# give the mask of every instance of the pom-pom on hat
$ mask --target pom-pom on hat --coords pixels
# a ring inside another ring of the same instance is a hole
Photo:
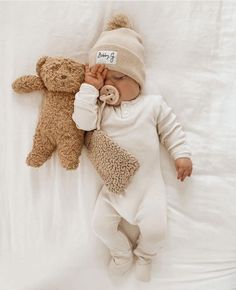
[[[130,77],[136,81],[142,88],[144,84],[145,77],[144,54],[144,49],[140,35],[135,31],[133,29],[127,16],[119,14],[115,16],[108,22],[106,30],[102,32],[100,36],[95,44],[89,52],[89,65],[90,67],[98,63],[105,64],[108,69],[120,72]]]

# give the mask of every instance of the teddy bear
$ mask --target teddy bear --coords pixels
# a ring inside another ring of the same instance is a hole
[[[50,57],[46,56],[39,59],[36,66],[37,75],[29,75],[23,76],[15,80],[12,85],[15,92],[20,93],[29,93],[37,90],[42,91],[44,98],[43,98],[41,110],[33,142],[33,147],[26,160],[27,165],[34,167],[39,167],[47,161],[55,150],[57,150],[60,161],[63,167],[69,170],[78,168],[79,163],[79,159],[84,141],[84,131],[77,128],[71,116],[72,116],[74,106],[75,93],[79,91],[81,85],[84,79],[84,65],[76,61],[69,58],[59,57]]]
[[[33,147],[26,160],[27,164],[33,167],[39,167],[47,161],[51,156],[53,152],[57,149],[62,166],[67,169],[77,169],[79,162],[79,157],[84,144],[88,157],[110,191],[117,193],[121,193],[128,184],[130,179],[139,167],[138,161],[128,152],[117,144],[104,132],[99,128],[89,132],[85,132],[81,129],[77,128],[72,118],[74,107],[75,94],[79,91],[81,85],[84,80],[84,65],[72,59],[60,57],[50,57],[46,56],[39,59],[36,66],[37,75],[29,75],[23,76],[14,81],[12,85],[15,92],[22,93],[28,93],[38,90],[42,91],[44,96],[41,110],[33,142]],[[113,100],[113,93],[109,90],[101,91],[100,105]]]

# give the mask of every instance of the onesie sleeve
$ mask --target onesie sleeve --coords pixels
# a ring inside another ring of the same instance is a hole
[[[160,109],[158,114],[157,123],[157,130],[159,135],[160,141],[166,148],[170,154],[173,158],[175,160],[179,158],[184,157],[190,158],[191,156],[191,152],[189,146],[186,141],[186,137],[184,132],[180,124],[177,120],[176,116],[173,112],[171,108],[167,105],[163,99],[161,97]]]
[[[93,86],[89,84],[83,83],[80,88],[79,92],[75,95],[74,107],[74,111],[72,115],[72,118],[76,124],[77,128],[87,131],[90,131],[96,129],[97,119],[97,114],[98,110],[97,99],[99,95],[99,91]]]

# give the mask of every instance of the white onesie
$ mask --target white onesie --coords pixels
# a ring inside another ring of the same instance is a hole
[[[94,220],[95,226],[99,228],[98,233],[103,241],[110,249],[113,255],[119,247],[120,253],[129,247],[125,241],[124,237],[120,238],[120,247],[117,236],[117,243],[113,244],[110,240],[115,238],[114,231],[116,231],[121,216],[131,224],[138,225],[140,229],[141,235],[136,253],[148,257],[152,257],[156,252],[156,245],[163,239],[166,225],[166,205],[165,188],[160,167],[160,152],[159,143],[163,143],[174,160],[181,157],[190,157],[191,153],[185,139],[185,135],[180,125],[176,120],[176,117],[160,95],[140,95],[132,101],[122,101],[120,105],[116,107],[107,105],[102,113],[101,128],[115,141],[122,147],[126,149],[136,157],[140,163],[140,167],[133,177],[131,182],[122,196],[109,192],[103,187],[98,199],[97,205],[95,209],[95,216]],[[99,107],[97,104],[97,98],[99,95],[99,91],[91,85],[83,83],[75,98],[73,118],[78,128],[88,131],[96,129],[97,118]],[[102,223],[109,223],[109,217],[112,228],[108,228],[102,229]],[[106,231],[110,231],[110,235]]]

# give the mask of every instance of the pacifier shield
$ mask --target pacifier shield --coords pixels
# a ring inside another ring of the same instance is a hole
[[[110,85],[106,85],[102,87],[100,91],[100,95],[99,99],[102,101],[106,101],[107,104],[114,105],[118,102],[119,98],[119,93],[117,89],[114,86]]]

